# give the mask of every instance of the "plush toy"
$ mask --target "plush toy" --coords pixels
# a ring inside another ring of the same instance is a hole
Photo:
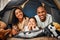
[[[51,34],[50,35],[55,37],[60,38],[60,24],[56,22],[54,22],[49,25],[48,26],[49,31],[50,29]]]
[[[59,24],[55,22],[53,22],[53,24],[57,31],[58,30],[60,33],[60,24]]]

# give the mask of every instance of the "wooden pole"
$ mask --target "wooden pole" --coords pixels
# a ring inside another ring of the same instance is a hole
[[[60,0],[53,0],[59,10],[60,10]]]

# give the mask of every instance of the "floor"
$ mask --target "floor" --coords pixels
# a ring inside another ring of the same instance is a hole
[[[60,39],[58,39],[50,37],[37,37],[39,38],[28,39],[16,38],[9,38],[6,40],[60,40]]]

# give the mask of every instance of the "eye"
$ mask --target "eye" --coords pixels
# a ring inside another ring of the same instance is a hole
[[[21,11],[18,12],[21,13]]]
[[[52,29],[52,27],[49,28]]]
[[[40,14],[40,12],[36,12],[39,14]]]
[[[19,12],[15,12],[15,15],[19,14],[17,13]]]
[[[44,13],[44,11],[41,12]]]
[[[38,13],[40,13],[39,11]]]
[[[51,28],[52,30],[51,25],[49,25],[48,28],[49,30]]]

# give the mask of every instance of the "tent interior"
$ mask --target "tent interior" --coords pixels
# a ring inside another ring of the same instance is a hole
[[[47,11],[47,13],[51,14],[53,16],[53,20],[54,22],[58,22],[60,24],[60,0],[10,0],[4,3],[6,3],[5,6],[2,6],[2,8],[0,8],[1,10],[0,10],[0,20],[3,20],[8,26],[10,28],[12,22],[12,16],[13,14],[12,14],[14,9],[13,8],[14,6],[20,6],[23,5],[23,11],[26,14],[26,16],[28,16],[29,18],[32,17],[36,15],[36,8],[39,6],[43,3],[45,4],[45,7]],[[0,0],[1,1],[1,4],[0,5],[2,4],[2,0]],[[25,2],[26,2],[26,3]],[[24,3],[25,3],[25,4]],[[24,5],[23,4],[24,4]]]
[[[1,9],[3,8],[3,10],[0,10],[0,16],[3,17],[2,19],[4,19],[5,18],[5,15],[6,17],[10,16],[11,17],[10,15],[11,13],[10,14],[11,10],[13,10],[13,6],[19,6],[24,4],[23,11],[26,14],[26,16],[28,16],[28,17],[32,17],[32,16],[36,15],[36,8],[41,5],[41,3],[44,3],[45,4],[45,6],[48,13],[52,15],[54,20],[55,19],[54,21],[56,21],[57,22],[60,23],[60,21],[59,21],[60,19],[59,18],[60,18],[60,10],[55,3],[56,0],[30,0],[26,4],[23,3],[28,0],[12,0],[6,3],[5,7],[3,6]],[[7,23],[9,18],[7,18],[4,21],[7,20]],[[59,3],[60,1],[58,0],[57,3]],[[60,4],[58,4],[59,6]],[[7,14],[7,13],[9,13]],[[4,8],[3,7],[4,7]],[[7,16],[6,15],[7,15]],[[4,16],[4,17],[3,16]]]

